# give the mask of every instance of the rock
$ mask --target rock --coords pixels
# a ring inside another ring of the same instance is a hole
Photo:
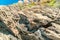
[[[39,5],[34,6],[30,8],[26,8],[22,10],[20,10],[20,8],[18,4],[9,6],[4,6],[2,7],[1,5],[0,10],[0,40],[60,40],[60,9],[58,8],[53,8],[46,6],[42,7]]]
[[[45,40],[44,39],[41,34],[41,32],[42,31],[38,30],[35,32],[36,37],[41,40]]]

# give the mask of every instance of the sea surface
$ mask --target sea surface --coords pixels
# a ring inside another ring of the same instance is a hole
[[[18,0],[0,0],[0,5],[10,5],[18,2]]]

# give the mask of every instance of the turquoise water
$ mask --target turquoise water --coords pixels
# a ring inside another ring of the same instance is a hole
[[[0,0],[0,5],[10,5],[18,2],[18,0]]]

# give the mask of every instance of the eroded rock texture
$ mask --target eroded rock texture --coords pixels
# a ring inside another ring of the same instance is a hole
[[[22,10],[20,10],[19,5],[14,5],[12,6],[13,5],[9,6],[0,7],[0,40],[60,40],[60,9],[58,8],[44,7],[42,7],[38,5],[32,7],[27,9],[28,8],[26,8]]]

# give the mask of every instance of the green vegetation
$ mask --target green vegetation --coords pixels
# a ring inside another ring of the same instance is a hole
[[[32,8],[30,7],[35,6],[35,3],[34,2],[27,5],[21,4],[20,3],[18,4],[21,10],[25,8]]]
[[[35,3],[34,2],[27,5],[29,7],[35,6]]]
[[[47,4],[50,6],[54,6],[56,2],[56,0],[52,0]]]

